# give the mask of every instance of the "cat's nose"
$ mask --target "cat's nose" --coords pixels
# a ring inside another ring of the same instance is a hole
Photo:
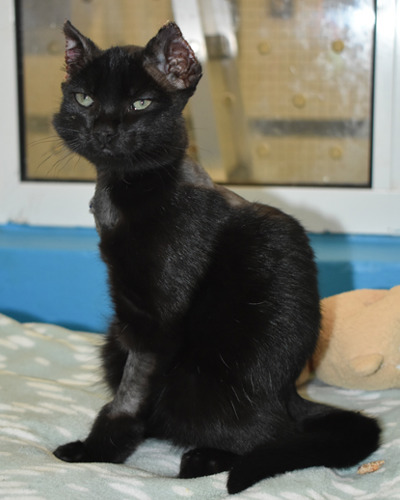
[[[99,145],[104,148],[110,146],[117,135],[115,131],[111,129],[107,128],[105,129],[100,129],[94,132],[94,136]]]
[[[109,117],[102,116],[97,119],[93,125],[92,133],[99,147],[103,149],[108,148],[112,145],[114,140],[117,136],[118,128],[118,123],[113,118]]]

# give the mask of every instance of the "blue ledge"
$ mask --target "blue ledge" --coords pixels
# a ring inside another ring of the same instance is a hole
[[[319,284],[321,296],[325,297],[346,291],[365,288],[387,289],[400,284],[400,237],[359,235],[311,234],[310,239],[316,255],[319,273]]]
[[[72,228],[42,228],[9,224],[0,227],[0,311],[20,321],[34,321],[54,323],[74,329],[101,332],[105,331],[111,312],[106,283],[106,271],[98,252],[98,237],[94,229]],[[320,234],[311,234],[310,239],[318,262],[320,292],[323,297],[358,288],[388,288],[400,284],[400,237]]]
[[[106,282],[106,269],[99,256],[98,247],[98,237],[95,229],[46,228],[11,225],[0,226],[0,311],[20,321],[27,322],[35,321],[53,323],[77,330],[104,332],[111,312]]]

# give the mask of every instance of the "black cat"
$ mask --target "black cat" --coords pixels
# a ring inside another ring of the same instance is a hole
[[[313,466],[348,467],[362,460],[378,447],[380,428],[375,420],[353,412],[336,409],[301,399],[295,388],[296,379],[315,347],[319,329],[320,315],[315,263],[305,232],[296,220],[269,206],[247,202],[221,186],[215,186],[203,169],[186,156],[187,138],[181,112],[201,77],[201,67],[175,23],[166,24],[145,47],[116,47],[103,51],[66,21],[65,27],[67,79],[62,85],[64,100],[54,120],[55,129],[70,148],[91,161],[97,169],[97,182],[92,207],[100,237],[100,252],[108,267],[110,289],[115,313],[102,354],[106,380],[114,393],[113,400],[102,408],[87,439],[60,446],[54,455],[70,462],[89,461],[123,462],[147,436],[166,439],[186,449],[181,462],[180,477],[189,478],[229,470],[228,491],[235,494],[262,479],[286,472]]]

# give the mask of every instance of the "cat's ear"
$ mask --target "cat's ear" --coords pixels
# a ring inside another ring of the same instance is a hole
[[[72,25],[70,21],[66,21],[64,24],[63,29],[65,37],[65,58],[67,77],[68,80],[77,72],[97,56],[100,55],[101,51],[91,40],[83,35]]]
[[[169,23],[162,27],[156,36],[148,42],[144,50],[144,67],[148,73],[162,85],[169,90],[195,89],[196,86],[201,77],[202,72],[200,64],[196,58],[194,53],[190,46],[183,37],[181,31],[175,23]]]

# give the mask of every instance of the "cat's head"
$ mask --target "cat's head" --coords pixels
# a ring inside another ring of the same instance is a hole
[[[168,22],[145,47],[127,46],[102,50],[67,21],[64,26],[65,46],[66,78],[62,85],[63,99],[60,111],[54,116],[54,125],[59,135],[72,150],[92,161],[98,169],[127,168],[142,170],[183,156],[187,144],[181,113],[188,99],[193,93],[201,76],[201,66],[176,24]]]

